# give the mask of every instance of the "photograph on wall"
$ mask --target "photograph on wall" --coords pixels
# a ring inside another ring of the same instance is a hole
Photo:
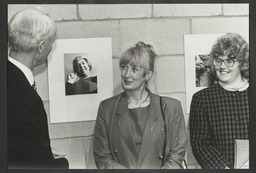
[[[212,75],[210,65],[211,61],[210,54],[197,54],[199,55],[195,55],[195,71],[196,75],[195,77],[196,87],[207,87],[213,84],[214,84],[215,78],[213,74]]]
[[[48,57],[48,69],[49,91],[50,121],[52,123],[86,121],[95,120],[97,115],[97,111],[100,101],[112,96],[113,96],[113,88],[112,55],[112,51],[111,38],[85,38],[81,39],[58,39],[56,40],[51,53]]]
[[[67,96],[70,95],[88,94],[92,94],[97,93],[97,64],[91,62],[94,60],[93,58],[89,59],[86,53],[82,53],[84,54],[64,54],[65,75],[64,76],[66,81],[65,88],[65,92]]]
[[[212,59],[210,57],[210,53],[212,46],[220,36],[224,35],[226,33],[218,33],[216,34],[188,34],[184,35],[185,68],[186,80],[186,113],[189,113],[190,108],[190,104],[192,99],[193,94],[200,90],[210,86],[217,83],[216,77],[211,72],[210,66],[210,63],[212,63]],[[243,33],[238,33],[240,34],[248,41],[250,36]]]

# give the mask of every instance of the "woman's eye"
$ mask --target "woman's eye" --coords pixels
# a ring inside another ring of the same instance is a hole
[[[228,59],[225,61],[229,64],[233,63],[233,60],[229,59]]]
[[[139,70],[137,67],[133,67],[132,70],[136,72],[136,71],[140,71]]]
[[[123,64],[122,63],[121,67],[123,70],[127,69],[127,66]]]

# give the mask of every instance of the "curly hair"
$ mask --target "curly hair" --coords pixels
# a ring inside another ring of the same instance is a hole
[[[213,44],[212,49],[210,53],[212,58],[212,60],[217,58],[220,56],[226,56],[231,59],[236,59],[240,64],[239,69],[240,67],[241,74],[243,78],[249,79],[249,46],[248,44],[242,36],[236,33],[226,33],[226,34],[218,38],[214,45]],[[215,73],[215,71],[212,63],[212,69]]]
[[[128,63],[136,64],[140,64],[142,68],[144,68],[145,71],[144,74],[145,75],[150,71],[154,72],[155,66],[155,62],[157,55],[154,50],[153,48],[154,47],[149,44],[145,44],[144,42],[140,41],[136,44],[136,45],[130,48],[123,52],[119,61],[120,68],[122,64],[130,64]]]

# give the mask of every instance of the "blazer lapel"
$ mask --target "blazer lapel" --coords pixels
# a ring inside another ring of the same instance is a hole
[[[149,112],[146,124],[145,124],[143,136],[140,153],[139,155],[138,166],[140,165],[148,151],[152,142],[151,138],[155,135],[156,131],[156,123],[155,123],[158,117],[157,114],[158,116],[157,110],[160,110],[158,109],[157,108],[157,104],[154,104],[160,99],[158,99],[149,91],[148,91],[150,94],[150,103]]]
[[[129,115],[128,104],[124,96],[124,94],[121,98],[117,113],[117,123],[122,136],[126,143],[129,148],[136,157],[138,157],[138,153],[136,149],[135,144],[131,135],[129,124],[130,118],[129,120],[130,113]]]

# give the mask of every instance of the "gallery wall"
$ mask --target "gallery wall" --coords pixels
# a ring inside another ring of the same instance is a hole
[[[58,39],[75,38],[87,38],[112,37],[112,56],[113,82],[113,91],[115,95],[123,91],[120,85],[120,75],[118,59],[122,52],[139,41],[143,41],[153,46],[159,57],[156,63],[156,73],[149,87],[154,93],[175,98],[181,101],[185,119],[187,125],[189,115],[186,111],[186,96],[184,42],[184,34],[206,34],[232,32],[240,33],[245,37],[249,37],[249,4],[103,4],[99,5],[93,4],[37,4],[45,9],[57,23],[58,35]],[[95,169],[95,165],[92,153],[93,132],[95,121],[91,121],[60,123],[50,123],[49,91],[48,84],[47,62],[35,68],[34,72],[38,88],[37,91],[42,98],[48,115],[49,128],[50,136],[53,148],[61,153],[67,154],[71,169]],[[187,154],[187,160],[189,168],[194,169],[199,167],[193,156],[189,142],[188,141]],[[24,4],[22,5],[12,4],[8,6],[8,20],[15,13],[31,5]],[[86,111],[83,116],[87,116]]]

